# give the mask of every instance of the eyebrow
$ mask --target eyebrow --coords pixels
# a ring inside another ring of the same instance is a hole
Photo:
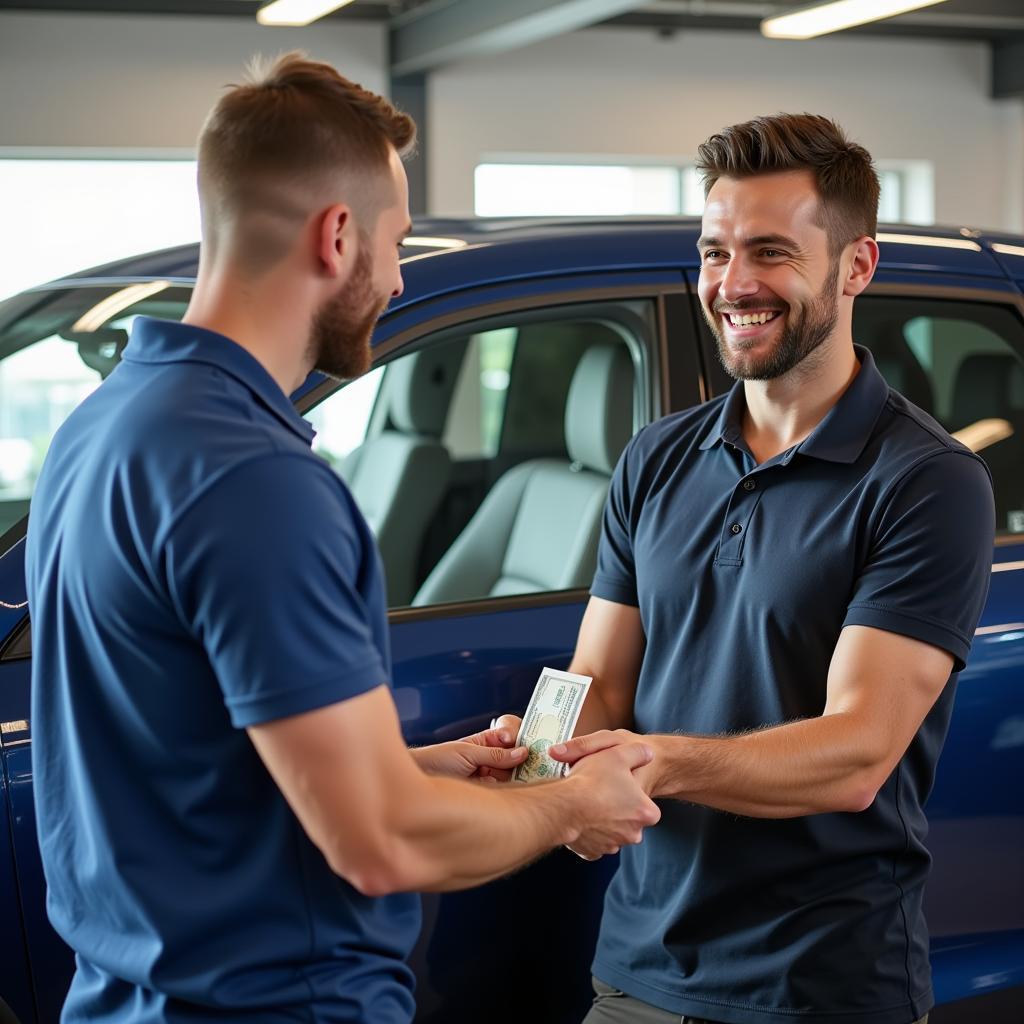
[[[785,248],[797,250],[801,248],[796,241],[782,234],[766,234],[747,238],[742,241],[743,247],[754,247],[762,245],[777,245]],[[722,245],[721,240],[713,237],[701,236],[697,242],[697,249],[711,248]]]

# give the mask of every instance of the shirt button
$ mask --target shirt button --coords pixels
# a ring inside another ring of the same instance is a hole
[[[742,525],[733,523],[730,529],[733,535],[739,534],[742,530]]]
[[[755,489],[756,485],[754,481],[749,479],[743,481],[743,488],[747,491],[751,491]]]

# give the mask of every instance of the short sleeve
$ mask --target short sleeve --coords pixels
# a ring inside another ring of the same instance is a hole
[[[995,519],[991,479],[981,460],[966,452],[950,450],[926,459],[897,482],[882,513],[867,562],[856,583],[843,625],[867,625],[914,638],[949,651],[955,659],[954,672],[963,669],[987,595],[990,580]]]
[[[638,599],[631,522],[632,495],[630,491],[630,457],[634,447],[631,441],[620,457],[613,474],[603,516],[596,571],[590,595],[622,604],[638,606]]]
[[[203,646],[220,685],[234,726],[241,728],[321,707],[359,694],[387,682],[386,655],[375,638],[374,615],[382,619],[377,637],[383,634],[385,610],[377,554],[352,499],[327,466],[310,457],[275,455],[252,460],[227,472],[180,516],[161,547],[169,594],[185,626]]]

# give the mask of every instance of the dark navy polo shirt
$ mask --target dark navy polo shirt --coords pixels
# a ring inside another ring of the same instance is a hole
[[[384,585],[373,538],[342,481],[310,449],[313,431],[254,357],[226,337],[190,326],[140,318],[118,369],[67,419],[52,443],[33,498],[27,546],[28,591],[33,624],[33,754],[38,828],[52,923],[78,956],[63,1021],[300,1021],[405,1024],[413,1017],[412,974],[404,962],[419,928],[419,897],[365,898],[334,873],[303,830],[253,748],[244,728],[342,701],[387,682],[390,670]]]
[[[950,717],[956,674],[963,667],[987,592],[995,527],[991,483],[984,463],[886,384],[867,350],[856,348],[862,366],[849,388],[806,440],[758,466],[742,439],[743,384],[722,398],[653,423],[632,440],[617,466],[606,510],[593,596],[639,607],[648,643],[634,703],[639,733],[727,734],[822,715],[829,664],[842,628],[862,624],[916,638],[953,654],[955,673],[898,765],[868,810],[775,820],[743,817],[673,800],[662,801],[663,819],[638,846],[626,847],[608,893],[593,973],[613,986],[667,1011],[733,1024],[789,1020],[822,1024],[910,1024],[932,1006],[927,934],[922,914],[922,892],[929,864],[923,809]]]

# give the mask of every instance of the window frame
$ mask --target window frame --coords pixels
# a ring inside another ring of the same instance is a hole
[[[696,157],[678,155],[594,153],[581,154],[550,152],[495,152],[481,154],[473,165],[473,206],[475,215],[482,218],[501,217],[567,216],[585,218],[611,216],[700,216],[703,209],[703,197]],[[483,212],[479,209],[478,173],[482,167],[514,168],[518,167],[571,169],[596,167],[634,171],[657,170],[671,171],[675,176],[675,209],[664,209],[654,213],[634,211],[609,213],[565,212],[559,214],[549,210],[510,210],[499,213]],[[935,224],[935,169],[931,161],[916,159],[881,158],[876,161],[877,169],[894,183],[893,191],[883,193],[883,200],[895,199],[895,215],[884,218],[887,222],[930,226]]]

